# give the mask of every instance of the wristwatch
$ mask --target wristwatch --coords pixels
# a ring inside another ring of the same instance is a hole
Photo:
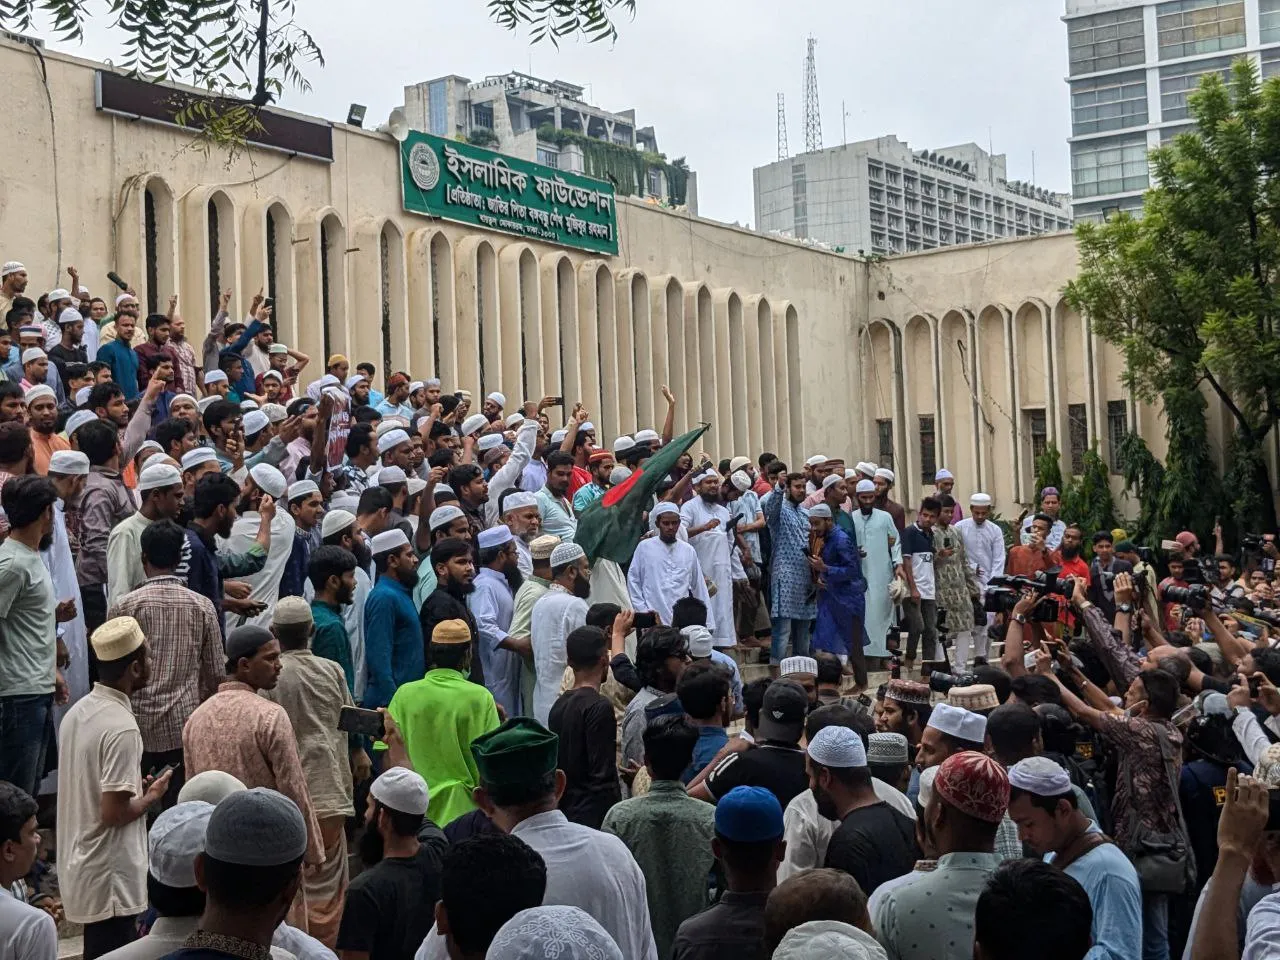
[[[1027,618],[1025,614],[1019,613],[1013,613],[1013,620],[1020,624],[1027,624]]]
[[[1133,605],[1130,603],[1119,603],[1116,608],[1119,613],[1130,614],[1133,612]]]

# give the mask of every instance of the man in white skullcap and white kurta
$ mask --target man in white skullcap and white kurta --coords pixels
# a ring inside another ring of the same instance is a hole
[[[476,622],[479,651],[485,684],[508,718],[521,715],[521,680],[522,656],[530,651],[529,638],[512,635],[510,631],[514,610],[513,572],[518,577],[517,557],[513,534],[506,525],[501,524],[480,532],[478,537],[479,559],[473,590],[465,600]]]
[[[286,509],[277,509],[275,501],[285,496],[287,486],[284,476],[276,468],[266,464],[258,464],[249,470],[238,506],[239,515],[228,538],[218,540],[219,552],[239,553],[247,551],[257,540],[261,524],[265,518],[270,528],[270,544],[266,562],[261,571],[238,579],[250,585],[249,600],[264,604],[263,609],[256,615],[232,614],[227,617],[227,631],[248,624],[269,627],[285,569],[292,551],[296,524]],[[263,510],[264,501],[271,505]]]
[[[680,539],[681,511],[675,504],[663,500],[652,509],[650,518],[659,535],[641,540],[634,552],[627,577],[628,590],[633,607],[637,610],[655,613],[662,624],[672,624],[674,602],[686,597],[695,597],[707,606],[710,615],[711,599],[708,593],[697,552],[690,544]]]
[[[504,492],[518,487],[521,478],[534,453],[539,425],[537,419],[524,419],[517,428],[516,437],[509,455],[499,468],[491,473],[488,480],[488,499],[483,508],[487,525],[491,526],[499,520],[499,502]],[[503,512],[512,508],[505,502],[502,506]],[[489,434],[499,438],[499,448],[501,444],[501,434]],[[538,502],[534,499],[535,508]]]
[[[981,591],[984,595],[991,577],[1004,575],[1006,547],[1002,530],[989,519],[992,508],[992,499],[988,494],[979,492],[972,495],[969,500],[971,515],[959,521],[954,527],[964,543],[967,560],[973,570]],[[981,625],[973,627],[971,634],[974,657],[986,657],[988,649],[987,625],[994,622],[994,614],[988,614]],[[963,670],[970,650],[970,633],[959,633],[956,639],[956,661],[958,669]]]
[[[590,591],[590,570],[583,548],[571,541],[559,543],[551,553],[551,583],[547,592],[535,602],[531,615],[530,630],[534,667],[536,676],[531,714],[542,724],[546,724],[552,706],[559,696],[564,671],[567,665],[566,638],[573,630],[585,625]]]
[[[856,484],[855,497],[858,507],[852,515],[858,545],[862,553],[862,572],[867,584],[865,599],[864,627],[869,642],[863,652],[868,659],[888,657],[887,636],[894,619],[894,604],[889,595],[889,587],[901,570],[902,558],[899,532],[888,512],[875,508],[876,487],[872,480],[862,479]],[[876,669],[869,662],[868,669]]]
[[[522,576],[527,578],[533,571],[533,561],[529,545],[541,534],[541,523],[536,495],[516,489],[509,493],[502,501],[500,520],[510,529],[515,541],[518,560],[518,568]]]
[[[67,502],[76,503],[86,483],[90,465],[86,455],[78,451],[55,451],[50,460],[48,479],[53,482],[59,498],[53,505],[53,537],[49,548],[40,552],[50,577],[56,603],[75,601],[75,617],[57,625],[60,637],[70,662],[63,670],[69,697],[67,706],[54,708],[56,718],[89,691],[87,631],[67,528],[65,512]]]
[[[723,505],[720,487],[723,480],[715,470],[708,469],[694,479],[693,488],[696,495],[681,507],[681,520],[692,547],[697,554],[703,575],[716,589],[710,598],[707,627],[711,630],[716,647],[733,647],[737,642],[733,611],[733,575],[731,553],[734,543],[728,527],[730,517],[728,509]]]

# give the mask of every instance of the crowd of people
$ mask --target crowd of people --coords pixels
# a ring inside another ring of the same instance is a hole
[[[1280,652],[1273,648],[1275,535],[1205,555],[1190,531],[1153,552],[1124,534],[1066,524],[1052,487],[1015,523],[998,521],[992,497],[940,468],[920,503],[897,503],[892,466],[817,452],[796,465],[750,450],[714,463],[694,448],[704,431],[675,436],[677,398],[664,387],[666,422],[602,438],[582,405],[488,393],[474,412],[470,392],[332,354],[321,371],[273,335],[271,302],[259,293],[241,323],[224,292],[199,351],[187,339],[177,300],[145,317],[131,290],[107,304],[78,283],[32,298],[22,263],[0,269],[0,352],[0,717],[0,958],[55,960],[60,924],[83,935],[82,960],[334,960],[613,960],[966,960],[1280,957],[1280,825],[1268,813],[1280,776]]]

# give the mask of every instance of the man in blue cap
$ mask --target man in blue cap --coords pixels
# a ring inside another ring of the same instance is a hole
[[[677,933],[671,960],[718,960],[723,957],[755,960],[763,955],[765,903],[777,882],[777,871],[784,855],[782,807],[772,791],[759,786],[737,786],[721,797],[716,807],[712,849],[724,872],[727,888],[719,903],[682,923]]]

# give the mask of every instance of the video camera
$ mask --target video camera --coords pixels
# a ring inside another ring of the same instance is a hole
[[[1147,580],[1146,571],[1134,571],[1129,574],[1136,590],[1140,591],[1145,589],[1147,585]],[[1117,574],[1113,572],[1101,571],[1099,577],[1103,586],[1109,589],[1114,589],[1114,582]]]
[[[950,664],[946,661],[931,661],[921,664],[921,679],[927,677],[930,689],[935,692],[945,694],[954,686],[970,686],[980,683],[975,674],[952,674],[945,671],[950,670]]]
[[[1211,604],[1211,591],[1206,583],[1192,583],[1186,587],[1180,587],[1167,583],[1161,590],[1161,600],[1167,603],[1178,604],[1198,612],[1205,610]]]
[[[1034,577],[1014,576],[995,576],[989,580],[984,602],[984,612],[1009,614],[1016,605],[1023,590],[1032,590],[1042,597],[1028,614],[1028,620],[1035,622],[1056,622],[1059,614],[1059,606],[1053,595],[1067,597],[1074,589],[1074,581],[1069,578],[1059,578],[1059,569],[1038,572]]]

